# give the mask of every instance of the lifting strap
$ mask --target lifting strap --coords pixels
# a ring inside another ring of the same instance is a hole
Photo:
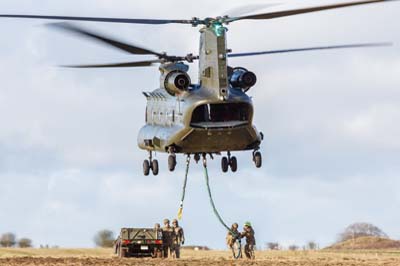
[[[209,199],[215,215],[221,224],[222,225],[229,231],[234,238],[236,246],[236,248],[233,248],[233,255],[235,259],[237,259],[241,258],[242,254],[241,253],[242,248],[241,247],[241,240],[240,235],[239,235],[235,232],[232,231],[226,224],[220,215],[216,207],[213,199],[209,182],[209,177],[208,173],[206,157],[204,157],[203,160],[204,171]]]
[[[180,203],[180,207],[178,211],[177,217],[180,221],[182,219],[183,213],[183,205],[185,197],[187,182],[189,170],[190,160],[190,155],[187,155],[186,164],[186,170],[185,175],[184,182],[182,190],[182,194]]]
[[[204,172],[207,188],[209,199],[215,215],[221,224],[223,226],[229,231],[234,238],[235,242],[234,247],[232,247],[234,259],[238,259],[242,257],[241,251],[242,253],[241,240],[240,235],[239,235],[235,232],[232,231],[226,224],[220,215],[216,207],[213,199],[209,182],[209,178],[207,166],[207,161],[205,156],[203,156],[203,160]],[[179,220],[181,220],[183,215],[183,205],[185,197],[187,183],[190,163],[190,155],[187,155],[186,165],[186,169],[183,187],[182,190],[182,194],[181,198],[180,205],[177,216]]]

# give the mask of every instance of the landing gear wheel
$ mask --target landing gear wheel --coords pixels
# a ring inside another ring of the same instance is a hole
[[[168,160],[168,167],[169,171],[173,172],[175,169],[177,163],[176,160],[176,156],[174,155],[169,155]]]
[[[145,176],[148,176],[150,172],[150,164],[149,160],[144,160],[143,165],[143,172]]]
[[[262,156],[260,152],[257,152],[254,154],[254,158],[253,158],[255,165],[257,168],[261,168],[262,164]]]
[[[199,162],[201,158],[200,154],[196,153],[194,156],[194,159],[197,164]]]
[[[233,156],[233,157],[230,158],[230,160],[229,164],[232,172],[236,172],[237,170],[237,158]]]
[[[229,166],[229,162],[227,157],[223,157],[221,161],[221,167],[223,172],[226,173],[228,170]]]
[[[157,176],[159,172],[159,167],[158,162],[157,160],[153,160],[152,163],[152,168],[151,166],[153,174],[153,175]]]

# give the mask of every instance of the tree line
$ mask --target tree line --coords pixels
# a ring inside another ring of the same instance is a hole
[[[349,240],[368,236],[385,238],[389,237],[381,229],[374,225],[367,223],[356,223],[349,226],[342,232],[338,235],[337,243],[342,242]],[[18,239],[14,233],[5,233],[0,236],[0,247],[6,248],[17,247],[24,248],[28,248],[33,247],[33,243],[31,239],[27,238],[22,238]],[[115,239],[114,233],[110,230],[105,229],[97,232],[94,237],[94,242],[97,247],[109,248],[113,246]],[[287,247],[290,250],[294,251],[302,249],[303,250],[319,250],[319,245],[314,241],[309,241],[306,245],[300,246],[294,244]],[[275,242],[266,242],[264,248],[270,250],[279,250],[284,249],[279,243]]]
[[[339,233],[336,243],[344,242],[349,240],[353,240],[357,238],[364,237],[371,237],[388,238],[388,235],[382,231],[379,227],[369,223],[354,223],[343,230],[343,232]],[[306,245],[302,246],[297,245],[293,244],[287,247],[287,249],[292,251],[303,250],[319,250],[319,245],[313,241],[309,241]],[[284,249],[279,243],[275,242],[269,242],[265,244],[265,249],[272,250],[280,250]]]
[[[31,239],[27,238],[23,238],[17,239],[16,235],[13,233],[5,233],[0,236],[0,246],[4,248],[18,247],[23,248],[29,248],[33,246],[32,241]]]

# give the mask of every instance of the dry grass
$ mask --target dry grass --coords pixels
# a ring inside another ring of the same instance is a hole
[[[99,248],[93,249],[60,249],[56,248],[46,249],[35,249],[31,248],[27,249],[9,248],[7,249],[0,249],[0,258],[21,257],[51,257],[56,258],[73,257],[78,258],[83,257],[106,258],[113,258],[113,251],[110,249],[103,249]]]
[[[164,260],[142,259],[119,259],[115,257],[110,249],[0,249],[0,265],[3,266],[34,266],[38,265],[51,266],[62,266],[100,265],[123,266],[128,265],[135,266],[176,265],[180,266],[193,265],[221,266],[226,265],[249,265],[260,266],[264,265],[277,266],[361,266],[376,266],[380,265],[391,266],[400,266],[400,251],[391,250],[379,251],[348,251],[344,252],[340,251],[299,251],[295,252],[285,251],[267,251],[257,252],[255,261],[240,260],[236,261],[231,260],[229,251],[194,251],[184,250],[182,256],[183,257],[180,261],[169,259]]]

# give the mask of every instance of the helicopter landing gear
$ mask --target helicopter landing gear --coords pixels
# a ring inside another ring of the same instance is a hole
[[[152,168],[151,166],[153,174],[153,175],[157,176],[159,172],[159,167],[158,162],[156,159],[152,161]]]
[[[236,172],[237,170],[237,158],[234,156],[231,157],[231,153],[229,151],[227,155],[227,157],[222,157],[221,162],[221,167],[223,172],[226,173],[230,166],[230,168],[232,172]]]
[[[262,156],[260,152],[258,151],[254,151],[253,154],[253,160],[255,164],[255,165],[257,168],[261,168],[262,164]]]
[[[168,167],[169,171],[173,172],[174,171],[177,164],[175,150],[175,148],[171,146],[171,147],[168,148],[168,153],[170,154],[168,158]]]
[[[150,173],[150,169],[155,177],[156,176],[157,176],[159,172],[159,167],[158,160],[154,159],[153,161],[152,157],[152,153],[153,152],[149,151],[149,159],[144,160],[143,165],[143,172],[145,176],[148,176]]]
[[[144,160],[143,165],[143,172],[145,176],[148,176],[150,173],[150,164],[149,160]]]
[[[194,159],[196,163],[196,164],[200,161],[201,157],[200,154],[196,153],[195,155],[194,153]]]
[[[222,156],[221,165],[222,170],[225,174],[227,172],[229,167],[229,163],[228,158],[224,156],[223,158]]]
[[[230,167],[232,172],[236,172],[237,170],[237,161],[236,157],[231,157],[230,160]]]
[[[177,164],[176,160],[176,156],[175,154],[171,154],[170,156],[169,154],[168,161],[168,167],[169,171],[173,172],[174,171]]]

